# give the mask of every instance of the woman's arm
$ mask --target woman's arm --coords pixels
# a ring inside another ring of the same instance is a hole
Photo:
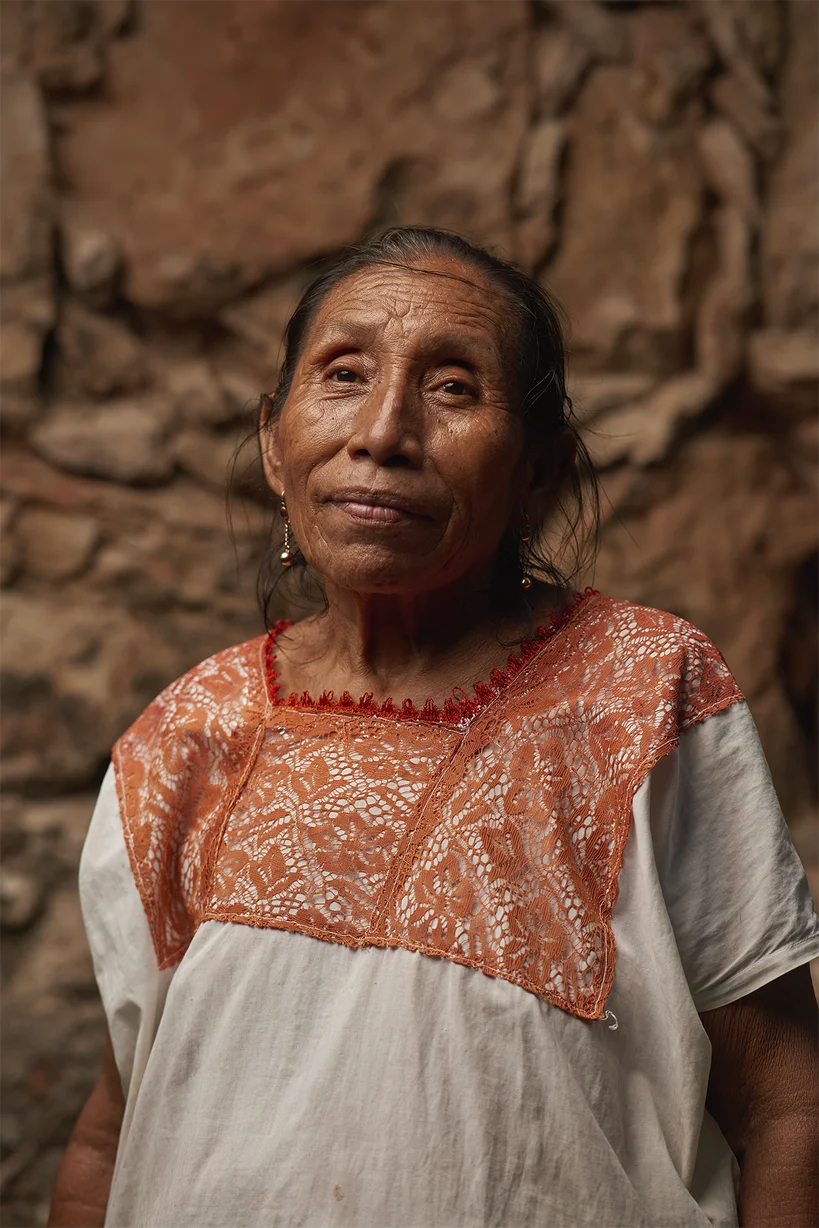
[[[739,1222],[742,1228],[808,1228],[819,1223],[819,1021],[808,965],[802,966],[735,1002],[700,1016],[713,1049],[708,1106],[740,1164]]]
[[[123,1092],[109,1035],[107,1042],[100,1076],[74,1127],[56,1177],[47,1228],[103,1228],[124,1110]]]

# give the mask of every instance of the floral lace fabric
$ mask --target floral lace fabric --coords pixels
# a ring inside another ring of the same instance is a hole
[[[394,946],[445,958],[506,979],[583,1019],[601,1019],[614,974],[615,952],[610,920],[635,791],[653,765],[676,744],[683,729],[743,698],[718,651],[703,634],[675,616],[588,593],[509,670],[484,689],[473,711],[372,710],[347,698],[301,703],[280,699],[267,684],[271,642],[263,636],[209,659],[163,692],[116,745],[114,755],[127,848],[162,968],[179,961],[199,923],[213,920],[289,930],[355,947]]]

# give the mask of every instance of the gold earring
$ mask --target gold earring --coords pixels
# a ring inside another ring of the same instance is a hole
[[[525,527],[521,537],[522,554],[523,556],[521,560],[522,574],[520,585],[524,591],[528,591],[532,586],[533,580],[532,576],[528,570],[528,551],[526,548],[531,539],[531,528],[528,514],[525,517]]]
[[[284,534],[283,549],[280,555],[280,563],[285,568],[289,568],[292,564],[294,560],[294,551],[292,547],[290,520],[283,491],[280,502],[280,512],[284,528]]]

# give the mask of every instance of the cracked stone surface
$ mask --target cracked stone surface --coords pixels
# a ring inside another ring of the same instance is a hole
[[[578,423],[602,473],[603,519],[597,572],[576,582],[683,614],[717,641],[750,701],[796,845],[819,892],[817,857],[817,383],[819,363],[816,4],[798,0],[688,0],[675,4],[599,4],[589,0],[375,0],[296,5],[289,0],[6,0],[0,5],[3,205],[0,230],[2,345],[1,545],[3,665],[0,914],[4,1025],[0,1151],[4,1184],[0,1222],[12,1228],[43,1226],[59,1154],[97,1071],[103,1027],[75,893],[79,853],[111,745],[156,693],[200,659],[261,631],[254,586],[272,518],[251,436],[254,401],[275,383],[287,317],[321,261],[386,225],[416,222],[456,228],[520,263],[563,301],[571,323],[570,389]],[[226,522],[224,479],[237,451],[232,537]],[[283,589],[275,612],[291,611]]]

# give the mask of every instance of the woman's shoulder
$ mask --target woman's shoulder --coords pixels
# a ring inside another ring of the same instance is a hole
[[[259,636],[211,655],[175,680],[160,693],[115,743],[112,753],[119,817],[133,874],[148,919],[160,968],[170,967],[180,957],[195,930],[213,842],[218,836],[224,805],[244,778],[258,748],[266,705],[262,659],[266,636]]]
[[[268,636],[263,634],[221,650],[202,660],[166,686],[147,706],[120,738],[118,745],[137,738],[144,739],[170,727],[179,732],[183,729],[193,732],[191,725],[218,725],[226,729],[233,727],[245,715],[263,707],[265,698],[265,681],[263,655]]]
[[[673,711],[681,728],[742,698],[741,692],[721,651],[703,630],[679,614],[617,598],[589,589],[566,616],[562,635],[555,637],[553,651],[547,652],[542,671],[544,684],[577,696],[587,705],[603,704],[609,712],[621,707],[631,720],[635,712],[652,709]]]
[[[608,638],[613,642],[632,642],[635,646],[639,644],[693,649],[721,655],[716,645],[703,630],[683,616],[672,611],[641,604],[587,589],[596,629],[600,635]]]
[[[219,651],[204,659],[178,678],[161,694],[166,695],[170,692],[194,696],[204,691],[229,698],[240,693],[263,689],[264,670],[263,655],[268,638],[266,633]]]

